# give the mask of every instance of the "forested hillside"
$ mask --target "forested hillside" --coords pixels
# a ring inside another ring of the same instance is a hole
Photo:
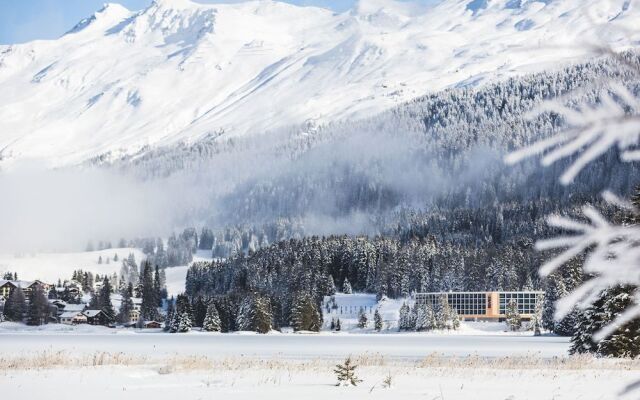
[[[588,100],[597,103],[602,83],[607,80],[623,81],[628,77],[617,60],[603,59],[552,73],[538,74],[477,89],[465,88],[430,95],[370,120],[344,123],[321,128],[312,135],[295,136],[285,145],[280,142],[273,154],[288,154],[287,168],[269,170],[269,177],[261,173],[237,186],[219,200],[229,217],[223,220],[237,225],[210,232],[214,257],[231,257],[225,261],[193,265],[187,279],[187,293],[191,296],[215,297],[232,304],[248,294],[269,300],[278,324],[287,324],[293,299],[300,293],[310,293],[317,301],[348,279],[355,290],[400,298],[416,291],[546,289],[556,298],[575,288],[582,280],[578,261],[548,282],[541,282],[536,271],[544,255],[533,250],[534,241],[551,233],[543,220],[549,213],[577,213],[577,206],[586,201],[603,207],[597,196],[605,187],[627,195],[638,182],[637,166],[620,163],[615,152],[608,153],[580,175],[569,189],[557,183],[558,174],[567,166],[561,163],[540,171],[528,164],[505,168],[501,158],[508,151],[553,133],[565,123],[549,112],[530,119],[529,113],[545,100],[563,96],[562,101]],[[136,160],[137,166],[158,171],[170,153]],[[298,238],[315,233],[331,233],[342,228],[344,233],[369,233],[373,236],[333,236],[286,240],[284,232]],[[638,55],[626,54],[624,61],[639,65]],[[625,81],[638,93],[638,82]]]

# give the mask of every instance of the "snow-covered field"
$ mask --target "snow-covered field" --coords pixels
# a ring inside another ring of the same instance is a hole
[[[70,279],[74,270],[80,269],[100,274],[109,274],[120,271],[121,263],[113,261],[113,257],[117,254],[120,260],[133,253],[137,261],[144,259],[144,255],[139,249],[131,248],[114,248],[110,249],[90,252],[58,253],[8,254],[0,254],[0,272],[17,272],[21,279],[30,280],[38,279],[48,283],[55,283],[59,279]],[[103,260],[102,264],[97,263],[101,256]],[[107,265],[107,258],[111,259]]]
[[[98,251],[69,253],[39,253],[15,255],[9,254],[0,254],[0,274],[7,271],[16,272],[21,279],[28,280],[38,279],[51,284],[56,283],[58,279],[70,279],[74,270],[82,269],[82,270],[100,274],[119,273],[121,266],[121,261],[114,262],[113,258],[116,253],[120,261],[131,253],[133,253],[138,264],[146,258],[140,249],[132,248],[116,248]],[[175,296],[183,291],[188,266],[168,268],[166,272],[168,293]],[[211,260],[209,252],[198,251],[194,257],[194,261],[206,261]],[[98,263],[99,256],[103,258],[103,264]],[[110,262],[106,263],[108,257]]]
[[[0,334],[0,385],[7,397],[66,399],[69,393],[55,388],[70,387],[77,393],[91,393],[91,399],[135,398],[174,399],[178,397],[189,399],[279,399],[285,396],[307,399],[358,398],[376,398],[475,399],[612,399],[617,389],[636,379],[640,368],[639,361],[596,360],[589,358],[572,359],[564,357],[568,341],[553,337],[400,334],[394,335],[355,335],[351,334],[295,335],[192,334],[172,335],[153,333],[107,334],[108,330],[85,327],[86,335],[53,333],[46,334]],[[357,372],[363,382],[356,388],[335,387],[333,364],[351,354],[359,365]],[[383,382],[390,375],[393,387],[385,388]]]
[[[462,356],[475,355],[485,357],[532,356],[548,358],[567,355],[568,338],[549,336],[538,337],[515,335],[461,334],[431,333],[359,334],[355,333],[281,334],[260,335],[251,333],[213,334],[194,332],[187,334],[165,334],[158,331],[144,332],[127,329],[113,329],[87,326],[71,327],[53,325],[40,329],[18,328],[12,323],[1,323],[0,328],[0,354],[6,355],[13,354],[36,353],[40,351],[62,351],[71,354],[91,354],[97,351],[114,352],[124,352],[129,355],[192,355],[216,357],[228,357],[240,355],[258,357],[312,358],[345,357],[351,354],[377,354],[396,359],[419,359],[435,353],[451,356]]]

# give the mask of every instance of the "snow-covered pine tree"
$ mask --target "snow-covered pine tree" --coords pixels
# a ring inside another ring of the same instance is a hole
[[[522,323],[521,316],[518,310],[518,305],[516,299],[511,299],[508,303],[506,309],[506,323],[509,329],[514,332],[520,330]]]
[[[49,303],[46,295],[43,289],[40,285],[36,285],[34,290],[30,294],[30,298],[28,306],[28,316],[27,323],[30,325],[42,325],[48,323],[49,315]]]
[[[131,313],[134,308],[132,297],[133,291],[133,286],[130,282],[125,289],[121,293],[121,302],[119,310],[117,317],[117,321],[121,324],[129,324],[131,321]]]
[[[173,297],[168,300],[166,316],[164,324],[164,331],[171,331],[174,323],[175,317],[175,306],[174,304],[175,302]]]
[[[326,291],[325,295],[328,296],[332,296],[336,293],[336,289],[335,282],[332,275],[328,274],[326,278]]]
[[[270,303],[268,299],[255,294],[246,298],[241,302],[236,319],[236,325],[238,330],[245,331],[254,331],[260,333],[267,333],[272,330],[272,316]]]
[[[254,323],[256,332],[264,334],[269,333],[273,328],[273,322],[271,309],[271,305],[269,299],[265,297],[258,297],[254,303],[255,307],[255,321]]]
[[[214,303],[210,302],[208,306],[202,327],[204,331],[213,332],[221,332],[221,322],[218,311]]]
[[[425,303],[415,304],[416,311],[416,315],[414,329],[417,331],[426,331],[431,330],[436,328],[435,322],[435,318],[434,313],[432,308],[429,304]]]
[[[23,292],[21,288],[17,287],[12,289],[5,303],[4,308],[4,314],[7,320],[15,322],[22,322],[27,311],[27,306],[25,297]]]
[[[161,274],[158,265],[155,266],[153,285],[153,292],[156,302],[156,307],[162,307],[163,299],[163,289],[164,283],[163,285]]]
[[[398,321],[398,328],[401,332],[402,331],[410,330],[410,307],[405,303],[407,302],[403,302],[402,306],[400,307]]]
[[[368,322],[368,318],[364,309],[361,307],[359,311],[358,322],[358,328],[363,329],[365,329],[367,326]]]
[[[542,325],[543,303],[543,295],[538,295],[536,301],[534,312],[531,323],[531,326],[534,332],[534,336],[541,336]]]
[[[193,313],[193,327],[203,327],[204,319],[205,319],[208,308],[207,304],[202,296],[198,296],[195,300],[192,305]]]
[[[107,317],[110,321],[114,321],[116,313],[111,300],[112,287],[109,279],[105,276],[102,287],[100,289],[98,296],[99,308]]]
[[[356,386],[363,381],[357,377],[355,373],[357,366],[352,364],[351,357],[348,357],[343,364],[338,364],[334,370],[338,380],[337,386]]]
[[[153,276],[153,267],[149,261],[144,261],[141,267],[142,269],[142,275],[140,280],[142,291],[142,303],[140,308],[140,312],[143,319],[147,321],[158,320],[158,312],[157,308],[158,304],[157,294],[155,290]]]
[[[459,330],[461,322],[460,317],[457,311],[454,307],[450,307],[449,310],[450,310],[449,317],[451,329],[455,330]]]
[[[635,319],[617,329],[613,334],[599,342],[597,348],[597,354],[601,356],[621,358],[634,358],[640,355],[640,319]],[[633,302],[632,296],[634,292],[634,288],[628,286],[626,287],[617,286],[605,291],[602,296],[604,300],[602,307],[602,320],[606,323],[611,323],[616,317],[630,306]]]
[[[380,313],[378,309],[376,309],[374,315],[374,327],[377,332],[379,332],[382,330],[383,326],[383,321]]]
[[[348,279],[349,278],[345,278],[343,285],[343,290],[342,290],[344,294],[352,294],[352,287]]]
[[[335,331],[341,331],[341,321],[338,317],[336,320]]]
[[[187,332],[191,330],[192,326],[192,311],[190,302],[188,298],[185,294],[179,294],[176,299],[176,306],[174,318],[172,325],[171,332]]]
[[[436,323],[435,325],[435,329],[447,329],[449,322],[450,314],[448,302],[446,295],[442,295],[438,301],[434,303],[434,308],[433,310],[435,318]]]
[[[303,294],[300,294],[295,298],[293,307],[291,311],[291,325],[295,331],[310,331],[319,332],[322,325],[322,318],[317,306],[311,297]]]

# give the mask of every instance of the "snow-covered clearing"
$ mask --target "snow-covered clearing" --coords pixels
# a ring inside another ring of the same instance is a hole
[[[179,397],[187,399],[222,398],[245,399],[278,399],[287,395],[305,399],[360,398],[397,398],[405,396],[433,399],[613,399],[615,388],[629,383],[637,376],[640,365],[639,361],[599,360],[588,358],[546,358],[533,355],[520,357],[454,357],[431,355],[426,357],[398,358],[375,354],[357,354],[358,346],[352,348],[359,378],[364,381],[357,387],[336,387],[333,367],[343,350],[357,343],[365,343],[373,347],[380,343],[377,339],[392,340],[396,347],[407,335],[317,336],[179,335],[119,335],[93,336],[88,342],[75,335],[52,335],[45,338],[39,335],[3,336],[0,342],[0,382],[6,396],[20,395],[26,398],[67,398],[68,392],[52,389],[63,383],[82,393],[91,393],[91,399],[136,398],[172,399]],[[226,343],[214,349],[235,350],[235,355],[211,352],[209,344]],[[288,355],[273,356],[274,337]],[[159,349],[170,343],[177,344],[176,353],[168,354]],[[253,357],[242,351],[247,344],[261,351]],[[23,348],[22,355],[4,353],[7,347],[15,348]],[[105,353],[118,343],[125,346],[121,350]],[[301,350],[311,350],[312,357],[294,353]],[[387,389],[383,382],[390,375],[392,387]],[[426,344],[435,337],[423,336]],[[421,347],[415,347],[416,355],[422,351]],[[461,342],[459,336],[448,339]],[[58,338],[67,338],[63,344]],[[198,346],[185,346],[187,342]],[[344,342],[347,337],[355,340]]]
[[[135,260],[139,263],[146,258],[143,252],[136,248],[115,248],[90,252],[60,253],[39,253],[14,255],[10,254],[0,254],[0,274],[4,272],[17,272],[20,279],[29,280],[37,279],[52,284],[59,280],[70,279],[74,270],[82,269],[82,270],[102,275],[107,274],[118,273],[121,268],[121,260],[125,258],[130,254],[134,254]],[[188,266],[180,266],[166,269],[167,289],[169,294],[174,296],[184,291],[185,280]],[[211,261],[210,252],[199,251],[194,256],[194,261]],[[117,253],[119,261],[112,261]],[[103,261],[100,265],[98,261],[101,256]],[[111,261],[107,264],[107,258]]]
[[[637,378],[640,367],[640,361],[601,360],[588,357],[572,358],[566,356],[568,339],[551,336],[538,337],[506,334],[475,333],[471,330],[453,335],[441,333],[356,334],[352,333],[280,334],[261,335],[248,333],[220,334],[193,332],[186,334],[165,334],[157,330],[108,329],[103,327],[50,325],[40,328],[27,328],[14,323],[0,323],[0,384],[6,396],[20,395],[28,398],[67,399],[65,391],[52,390],[63,382],[81,393],[91,393],[92,399],[137,398],[172,399],[180,396],[186,399],[224,398],[243,399],[279,399],[286,395],[307,399],[324,398],[395,398],[406,396],[430,399],[611,399],[616,390]],[[336,388],[332,366],[348,356],[354,357],[362,384],[354,388]],[[385,388],[383,382],[387,376],[392,376],[392,388]]]
[[[59,279],[70,279],[74,270],[80,269],[103,275],[118,272],[121,266],[121,261],[113,261],[114,255],[118,255],[119,260],[125,258],[132,252],[137,261],[144,259],[144,255],[139,249],[131,248],[113,248],[104,250],[88,252],[62,253],[5,254],[0,254],[0,273],[8,271],[17,273],[21,279],[30,280],[38,279],[51,284],[55,283]],[[98,261],[101,256],[103,261],[100,265]],[[107,265],[107,258],[111,259]]]

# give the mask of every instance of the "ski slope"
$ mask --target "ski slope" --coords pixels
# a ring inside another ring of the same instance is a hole
[[[79,269],[101,275],[119,273],[121,268],[121,260],[133,254],[138,265],[146,258],[143,252],[136,248],[117,248],[90,252],[62,253],[29,253],[16,255],[8,254],[0,254],[0,276],[5,272],[17,272],[20,279],[29,280],[37,279],[52,284],[59,280],[71,279],[73,271]],[[180,266],[166,269],[167,289],[169,294],[174,296],[183,292],[188,266]],[[200,252],[194,256],[194,261],[211,261],[208,252]],[[113,258],[116,253],[120,261],[114,262]],[[100,256],[103,260],[102,264],[97,263]],[[105,263],[107,258],[111,259],[110,264]]]
[[[40,159],[52,166],[75,164],[100,155],[103,161],[154,147],[209,138],[254,135],[297,124],[313,125],[343,118],[362,118],[421,95],[454,86],[482,84],[487,81],[564,65],[594,55],[586,44],[606,44],[620,51],[638,42],[640,18],[636,2],[627,0],[567,0],[541,1],[519,0],[442,0],[429,7],[392,0],[361,0],[353,10],[337,15],[323,8],[303,7],[267,0],[228,4],[200,4],[184,0],[156,0],[146,9],[134,12],[110,3],[58,39],[0,47],[0,163],[24,159]]]

